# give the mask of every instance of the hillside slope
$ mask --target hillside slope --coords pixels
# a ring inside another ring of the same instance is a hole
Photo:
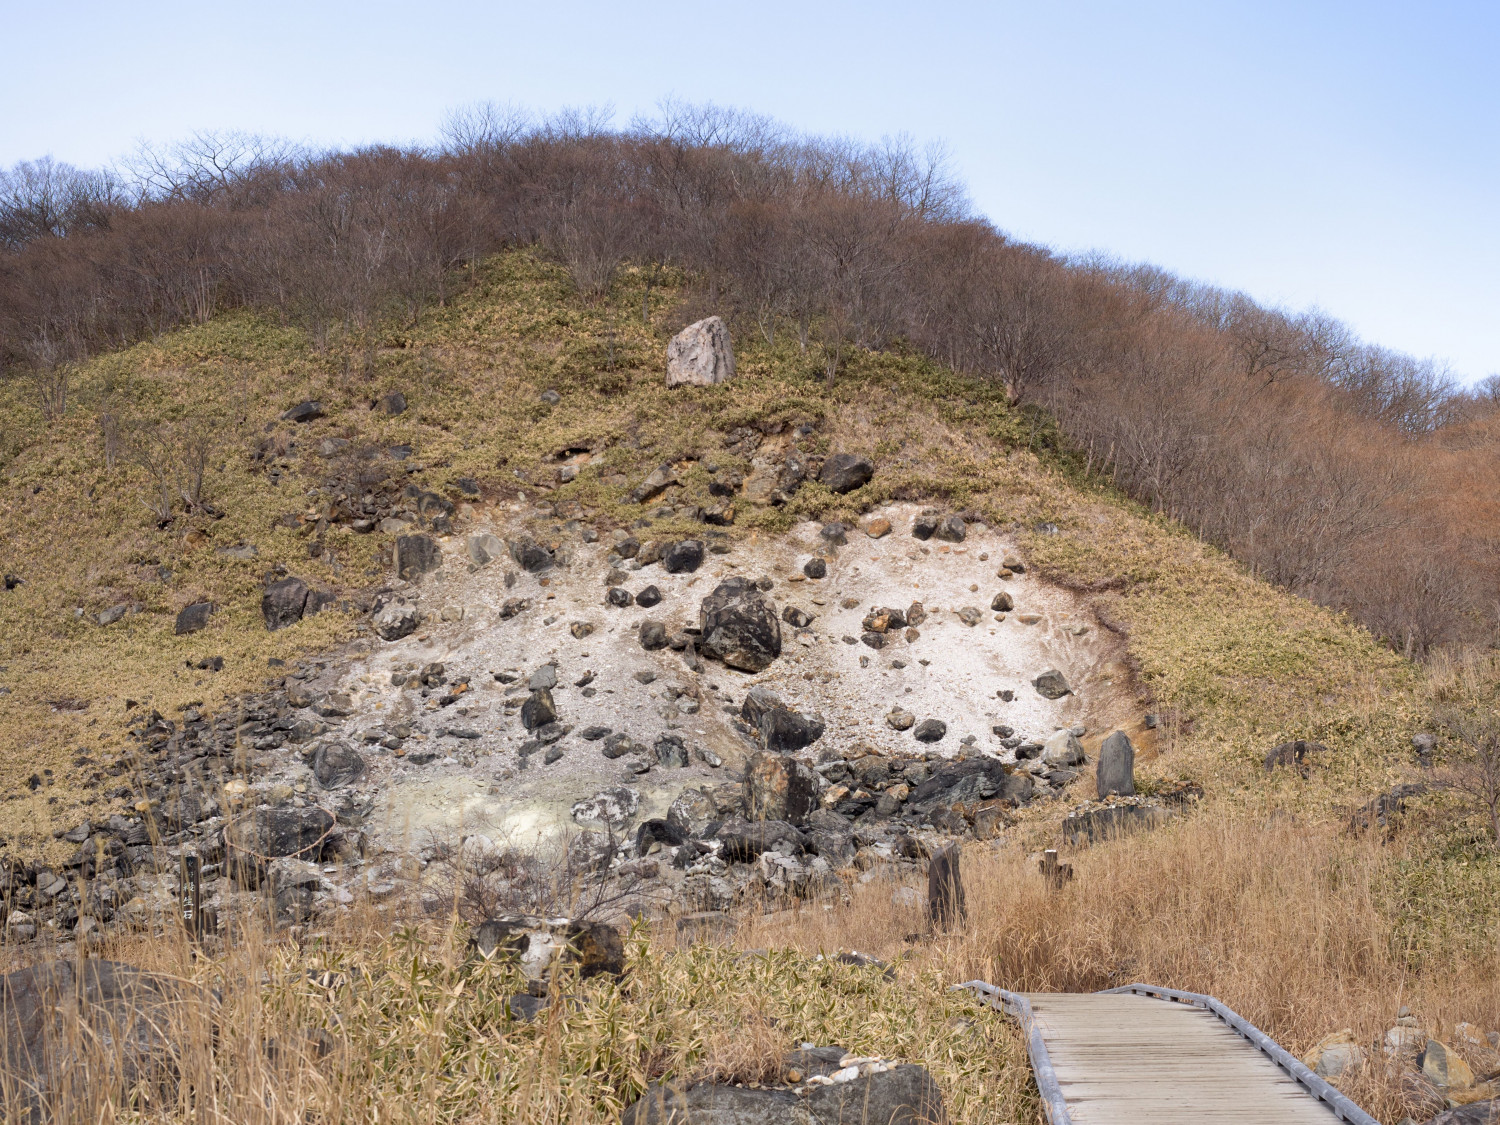
[[[0,841],[13,856],[57,859],[76,850],[55,835],[137,801],[130,726],[143,715],[220,714],[295,669],[388,705],[392,669],[417,671],[424,647],[480,664],[496,605],[511,589],[501,569],[464,569],[465,537],[484,530],[533,534],[577,556],[577,565],[534,598],[602,596],[603,549],[620,532],[662,542],[692,536],[720,546],[703,575],[771,573],[789,589],[822,524],[890,516],[897,530],[879,541],[852,530],[817,609],[828,634],[787,661],[780,686],[828,709],[833,741],[885,737],[883,687],[837,636],[858,618],[837,597],[867,602],[916,581],[948,612],[1010,550],[1025,559],[1024,591],[1046,610],[1048,637],[1073,637],[1097,697],[1027,717],[1037,728],[1085,719],[1090,742],[1120,725],[1141,743],[1137,780],[1145,792],[1192,780],[1206,793],[1197,811],[1168,829],[1075,852],[1077,890],[1053,896],[1035,872],[1034,850],[1057,845],[1060,815],[1091,792],[1088,774],[969,852],[971,931],[911,945],[921,912],[879,880],[851,885],[849,901],[745,919],[740,944],[782,949],[763,964],[700,948],[688,957],[640,931],[631,971],[661,993],[590,984],[582,1014],[559,1002],[544,1026],[498,1027],[504,980],[468,988],[462,924],[417,916],[397,934],[388,915],[330,925],[319,944],[258,947],[209,964],[126,935],[108,950],[206,980],[268,970],[264,1008],[243,1012],[242,1040],[328,1021],[318,990],[284,983],[324,969],[371,973],[391,991],[340,994],[340,1021],[358,1064],[298,1102],[352,1118],[425,1090],[452,1120],[608,1120],[645,1081],[668,1074],[754,1075],[757,1058],[818,1034],[930,1065],[960,1122],[1034,1120],[1019,1038],[998,1016],[969,1017],[941,985],[977,975],[1028,987],[1098,987],[1140,975],[1219,994],[1300,1052],[1345,1021],[1376,1037],[1404,997],[1425,997],[1434,1021],[1500,1021],[1491,957],[1500,886],[1483,834],[1441,794],[1425,795],[1385,832],[1350,834],[1349,814],[1417,773],[1410,745],[1437,700],[1463,696],[1458,679],[1427,676],[1342,618],[1254,579],[1230,559],[1087,477],[1043,415],[1010,407],[1001,392],[900,352],[853,351],[832,380],[795,338],[736,328],[737,378],[719,387],[665,389],[662,356],[670,333],[714,309],[684,280],[650,289],[631,271],[599,302],[580,300],[559,268],[521,251],[486,260],[460,295],[408,325],[350,330],[321,341],[242,312],[94,360],[74,373],[66,416],[44,423],[23,383],[4,383],[2,571],[21,579],[0,595]],[[374,641],[371,597],[398,591],[384,519],[432,524],[447,519],[444,574],[421,587],[430,627],[398,645]],[[846,497],[810,480],[779,504],[769,494],[789,460],[844,451],[873,458],[875,478]],[[324,612],[269,633],[260,613],[265,584],[291,574],[331,597]],[[923,554],[908,528],[929,504],[979,523],[969,556]],[[983,736],[990,705],[903,668],[903,680]],[[522,673],[568,642],[565,612],[504,652],[505,667]],[[1013,620],[970,630],[945,618],[922,643],[990,645],[984,660],[1002,661]],[[1410,1108],[1399,1072],[1370,1071],[1357,1089],[1393,1121]],[[815,959],[820,951],[856,946],[897,963],[878,981]],[[385,1047],[416,1012],[428,1023],[433,1058],[389,1055]],[[1306,770],[1264,768],[1267,751],[1290,738],[1326,744]],[[264,1081],[249,1049],[214,1061],[235,1090]],[[500,1088],[467,1082],[490,1048],[517,1061]],[[629,493],[663,463],[681,483],[641,504]],[[622,651],[629,629],[606,626],[575,655]],[[216,607],[202,630],[176,635],[177,613],[201,602]],[[936,667],[957,682],[969,657],[945,649]],[[202,493],[185,509],[196,451],[205,470]],[[173,504],[170,523],[149,508],[162,486]],[[733,521],[706,527],[699,515],[732,505]],[[303,401],[321,404],[310,421],[281,417]],[[697,604],[686,577],[663,592]],[[524,1078],[532,1064],[554,1084],[549,1093]],[[831,708],[863,700],[845,727]],[[742,476],[729,498],[708,486]]]

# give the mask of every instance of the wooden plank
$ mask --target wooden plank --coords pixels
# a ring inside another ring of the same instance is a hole
[[[1337,1115],[1263,1053],[1210,1012],[1196,1006],[1132,994],[1031,994],[1027,998],[1072,1120],[1078,1125],[1170,1125],[1176,1122],[1222,1122],[1247,1125],[1334,1125]]]

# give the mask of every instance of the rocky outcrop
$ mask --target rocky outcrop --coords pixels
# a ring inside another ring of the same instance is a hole
[[[669,341],[667,351],[666,387],[671,388],[684,385],[710,386],[725,382],[736,374],[729,329],[718,316],[711,316],[688,326]]]

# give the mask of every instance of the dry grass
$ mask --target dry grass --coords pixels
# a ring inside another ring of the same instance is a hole
[[[1217,996],[1299,1056],[1328,1034],[1347,1028],[1366,1045],[1379,1041],[1403,1004],[1416,1011],[1431,1034],[1448,1040],[1459,1021],[1500,1030],[1500,981],[1493,928],[1479,949],[1456,943],[1414,958],[1399,896],[1403,865],[1420,857],[1415,846],[1350,835],[1283,815],[1223,817],[1209,810],[1157,834],[1121,840],[1070,855],[1077,876],[1062,892],[1051,891],[1020,847],[971,848],[964,861],[970,920],[964,933],[939,939],[915,958],[951,982],[977,978],[1017,991],[1091,991],[1141,981]],[[889,883],[859,889],[850,909],[768,917],[746,939],[810,951],[853,946],[880,956],[901,956],[907,934],[922,927],[918,909],[892,905]],[[1339,1085],[1382,1122],[1425,1113],[1401,1083],[1402,1067],[1373,1054],[1370,1065]],[[1500,1059],[1487,1052],[1471,1057],[1476,1073],[1500,1068]],[[1465,905],[1452,902],[1454,916],[1467,913]]]
[[[613,1122],[650,1081],[683,1077],[749,1082],[773,1079],[779,1055],[806,1041],[924,1062],[941,1082],[956,1124],[1032,1120],[1027,1071],[1016,1031],[997,1014],[974,1010],[967,998],[950,994],[930,967],[904,965],[895,977],[786,950],[746,955],[708,944],[677,950],[638,929],[628,941],[628,970],[623,980],[557,981],[547,1010],[530,1024],[510,1017],[506,1002],[524,983],[513,968],[467,956],[462,926],[435,924],[391,931],[371,918],[349,917],[323,939],[302,944],[268,942],[253,928],[222,958],[202,960],[181,944],[127,938],[104,952],[223,992],[217,1010],[188,1006],[170,1022],[174,1069],[186,1079],[169,1091],[123,1093],[98,1080],[58,1112],[60,1122],[167,1121],[268,1125],[292,1122]],[[75,1031],[69,1036],[96,1075],[118,1067],[108,1047]],[[4,1125],[21,1120],[11,1085]]]

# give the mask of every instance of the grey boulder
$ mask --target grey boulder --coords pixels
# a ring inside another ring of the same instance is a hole
[[[1133,780],[1134,748],[1128,736],[1121,731],[1115,731],[1102,743],[1096,772],[1097,796],[1101,799],[1110,795],[1133,795],[1135,791]]]
[[[711,316],[687,326],[669,341],[667,351],[666,387],[670,388],[685,385],[710,386],[722,383],[735,376],[735,364],[729,330],[719,316]]]

